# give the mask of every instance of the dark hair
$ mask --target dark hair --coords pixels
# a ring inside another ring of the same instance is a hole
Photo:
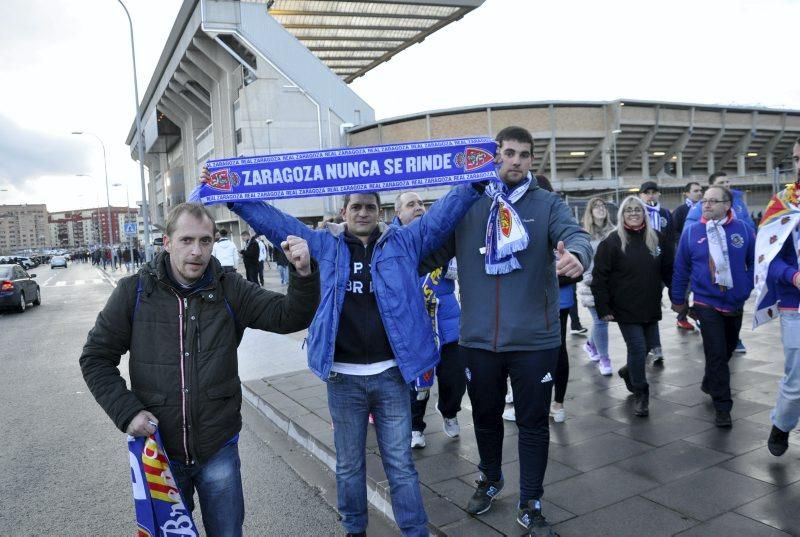
[[[690,192],[692,185],[696,185],[701,186],[698,182],[688,182],[685,187],[684,192]]]
[[[242,236],[246,235],[250,236],[250,234],[248,230],[243,230],[245,231],[242,231],[240,235]]]
[[[219,229],[219,231],[220,237],[227,237],[228,235],[228,230],[224,228]]]
[[[522,143],[526,143],[530,144],[531,152],[533,152],[534,146],[534,142],[532,136],[528,130],[522,127],[516,126],[510,126],[500,130],[496,136],[495,140],[500,147],[505,140],[513,140]]]
[[[728,188],[720,185],[710,185],[706,190],[706,192],[712,188],[720,189],[723,193],[723,195],[726,199],[720,201],[726,201],[732,203],[733,197],[732,191]]]
[[[367,192],[355,193],[357,194],[361,194],[374,196],[379,210],[381,206],[381,202],[379,194],[377,191],[370,191],[372,192]],[[344,194],[343,204],[344,210],[348,207],[352,194]]]
[[[714,185],[715,181],[719,177],[727,176],[727,173],[723,172],[715,172],[710,175],[708,179],[709,185]]]
[[[539,187],[550,192],[554,192],[552,184],[549,180],[546,175],[536,175],[534,176]]]
[[[171,237],[175,229],[177,222],[181,215],[187,213],[199,220],[206,218],[212,223],[212,235],[216,230],[216,225],[213,217],[207,208],[203,205],[199,203],[190,203],[188,202],[179,204],[172,209],[167,216],[165,229],[167,237]]]

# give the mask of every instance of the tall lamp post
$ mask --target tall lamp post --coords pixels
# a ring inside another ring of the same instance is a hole
[[[618,173],[617,162],[617,149],[616,142],[617,136],[623,131],[620,129],[612,130],[613,163],[614,165],[615,189],[615,202],[618,208],[619,206],[619,193],[620,181]]]
[[[86,135],[94,137],[101,145],[103,151],[104,171],[105,183],[106,187],[107,205],[108,233],[108,244],[110,248],[113,242],[113,237],[111,220],[110,199],[107,166],[107,160],[106,149],[104,143],[100,137],[92,133],[81,131],[73,131],[72,135]],[[111,248],[112,252],[112,265],[114,255],[113,248]]]
[[[128,186],[121,183],[114,183],[110,186],[117,187],[124,187],[126,194],[126,216],[125,221],[127,225],[130,220],[130,204],[129,191]],[[133,252],[133,237],[131,234],[128,238],[129,254],[129,260],[131,264],[132,268],[134,259]]]
[[[147,195],[144,171],[143,135],[139,110],[139,99],[135,52],[134,35],[131,16],[127,8],[121,0],[117,1],[122,7],[128,19],[130,33],[135,101],[136,143],[138,154],[142,201],[142,213],[144,230],[145,256],[146,261],[151,261],[149,210],[147,200]]]

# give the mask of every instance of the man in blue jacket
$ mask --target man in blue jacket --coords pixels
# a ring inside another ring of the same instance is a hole
[[[236,203],[231,208],[275,245],[292,234],[304,238],[320,267],[321,302],[307,334],[309,368],[327,383],[329,409],[333,423],[337,462],[337,503],[347,535],[365,535],[367,523],[366,458],[365,451],[368,415],[373,413],[382,462],[389,482],[394,517],[403,534],[409,536],[428,535],[427,522],[409,441],[411,434],[411,411],[409,401],[409,382],[437,365],[439,355],[419,284],[417,269],[421,260],[441,245],[470,206],[481,197],[482,185],[460,185],[435,203],[425,215],[406,226],[387,225],[379,221],[381,203],[377,192],[346,195],[342,212],[343,224],[328,223],[325,229],[311,231],[305,224],[268,204]]]
[[[708,182],[710,186],[720,186],[731,189],[732,195],[732,210],[737,219],[746,224],[754,231],[756,231],[756,227],[749,212],[741,191],[729,188],[731,181],[725,172],[717,172],[709,175]],[[684,230],[689,227],[691,223],[699,221],[702,216],[702,208],[700,203],[688,211],[686,218]],[[746,353],[746,348],[740,339],[737,343],[735,353]]]
[[[422,291],[440,352],[441,359],[435,370],[435,375],[438,380],[439,398],[436,409],[443,419],[443,431],[450,439],[460,436],[460,428],[456,414],[461,410],[460,404],[466,389],[466,381],[464,373],[464,365],[458,350],[458,342],[460,307],[455,296],[455,274],[457,270],[455,260],[451,259],[448,263],[428,270],[420,267],[420,278]],[[424,418],[430,393],[428,389],[420,390],[412,387],[411,394],[412,425],[411,448],[421,449],[426,446],[424,432],[426,425]],[[395,203],[395,223],[406,226],[426,213],[423,199],[415,192],[405,192],[397,196]]]
[[[694,310],[699,319],[706,364],[701,389],[711,396],[715,409],[715,426],[729,428],[732,424],[730,412],[733,404],[731,397],[729,362],[739,338],[744,304],[753,289],[753,269],[755,245],[755,233],[748,225],[738,219],[731,208],[733,196],[728,188],[713,185],[706,190],[701,201],[703,211],[701,220],[688,225],[682,234],[673,269],[673,281],[670,292],[673,310],[679,313],[687,311],[686,291],[690,281],[694,296]]]
[[[567,206],[558,195],[540,188],[530,171],[533,159],[533,138],[523,127],[510,126],[503,129],[495,136],[498,146],[495,160],[502,183],[488,186],[482,199],[474,204],[457,226],[454,236],[437,255],[442,261],[457,255],[462,313],[459,345],[466,367],[468,393],[473,407],[473,419],[480,458],[480,480],[465,510],[473,515],[486,512],[505,485],[502,469],[503,419],[507,377],[511,379],[519,438],[520,494],[517,504],[517,522],[537,537],[554,535],[542,512],[543,480],[547,464],[549,443],[549,415],[554,376],[560,348],[559,299],[558,275],[576,278],[590,265],[592,254],[589,236],[577,223]],[[522,237],[516,249],[506,248],[505,238]]]

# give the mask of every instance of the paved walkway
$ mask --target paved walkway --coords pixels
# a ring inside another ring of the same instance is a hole
[[[550,458],[545,479],[544,513],[562,537],[613,536],[800,536],[800,434],[791,434],[789,451],[781,458],[772,457],[765,447],[770,428],[769,413],[784,364],[778,322],[751,332],[751,316],[746,314],[742,336],[749,352],[731,359],[734,427],[720,430],[713,425],[714,412],[708,397],[699,390],[704,367],[700,334],[680,332],[674,327],[674,315],[665,309],[660,331],[665,355],[663,368],[648,364],[647,374],[651,385],[650,418],[633,417],[632,400],[619,376],[602,377],[581,351],[584,336],[568,336],[571,369],[566,403],[567,421],[551,425]],[[515,521],[518,492],[517,426],[506,421],[503,453],[506,488],[488,513],[474,518],[462,510],[475,487],[478,456],[468,399],[465,395],[460,416],[462,436],[453,440],[443,434],[441,420],[429,403],[426,434],[427,448],[413,451],[433,534],[459,536],[521,535],[522,530]],[[333,438],[324,383],[305,369],[305,351],[301,347],[303,334],[284,336],[248,330],[240,349],[240,369],[245,399],[331,469],[335,468]],[[367,439],[367,470],[371,504],[391,517],[386,479],[372,426]],[[610,326],[612,360],[616,371],[624,362],[624,344],[616,326]],[[282,290],[274,269],[267,272],[266,287]],[[589,323],[589,313],[582,309],[581,319]]]

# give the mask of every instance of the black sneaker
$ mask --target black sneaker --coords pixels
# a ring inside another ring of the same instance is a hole
[[[768,448],[771,454],[775,456],[780,456],[784,454],[788,448],[788,441],[789,433],[781,430],[773,425],[771,431],[768,441]]]
[[[624,380],[626,387],[630,393],[634,393],[633,386],[631,383],[627,365],[621,368],[618,372],[619,376]]]
[[[649,395],[646,393],[635,393],[634,396],[634,414],[639,417],[649,417]]]
[[[717,410],[715,413],[715,418],[714,422],[717,427],[723,428],[732,427],[732,420],[730,412]]]
[[[554,532],[542,514],[541,503],[539,500],[532,500],[524,507],[518,510],[517,522],[528,531],[528,536],[539,537],[558,537],[558,533]]]
[[[357,533],[348,533],[347,532],[346,537],[366,537],[366,535],[367,535],[365,531]]]
[[[505,480],[501,477],[499,481],[489,481],[483,475],[480,479],[475,481],[477,485],[476,490],[470,499],[465,510],[470,514],[477,515],[487,512],[491,507],[492,502],[503,489]]]

